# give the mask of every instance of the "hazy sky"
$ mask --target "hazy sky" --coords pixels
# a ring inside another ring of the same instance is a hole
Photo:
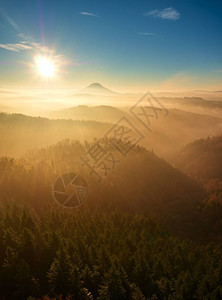
[[[122,90],[141,91],[149,89],[153,90],[222,89],[222,0],[181,0],[163,1],[153,0],[116,0],[108,1],[82,0],[77,1],[73,0],[59,1],[49,0],[45,1],[23,0],[1,0],[0,5],[0,87],[44,87],[46,83],[37,73],[33,65],[35,55],[40,53],[49,55],[57,62],[59,71],[56,77],[47,83],[50,87],[71,88],[77,89],[93,82],[99,82],[111,88]]]

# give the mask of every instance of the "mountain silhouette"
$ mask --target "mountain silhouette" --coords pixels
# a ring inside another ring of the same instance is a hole
[[[85,88],[81,90],[81,93],[83,93],[95,95],[106,95],[104,96],[118,95],[118,93],[111,90],[105,87],[99,83],[93,83],[91,84]]]

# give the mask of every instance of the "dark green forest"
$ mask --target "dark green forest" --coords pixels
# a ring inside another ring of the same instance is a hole
[[[9,299],[119,299],[222,299],[222,244],[221,240],[222,220],[222,208],[218,202],[209,201],[210,192],[162,159],[158,158],[153,152],[136,146],[100,184],[81,165],[80,156],[91,144],[65,140],[56,145],[29,152],[20,159],[1,157],[0,163],[0,299]],[[85,204],[75,209],[67,209],[59,206],[52,197],[52,184],[58,176],[69,171],[79,172],[88,182],[89,194]],[[109,147],[105,141],[100,140],[104,146]]]
[[[42,298],[45,294],[52,298],[60,296],[64,299],[222,299],[222,264],[221,260],[222,244],[212,245],[198,245],[191,241],[178,238],[170,234],[161,226],[157,220],[145,215],[131,214],[118,211],[104,211],[102,207],[93,210],[83,209],[73,212],[64,211],[52,206],[39,216],[30,208],[22,207],[15,203],[7,203],[1,206],[1,240],[0,244],[1,254],[0,285],[1,297],[7,299],[34,299],[27,296]]]

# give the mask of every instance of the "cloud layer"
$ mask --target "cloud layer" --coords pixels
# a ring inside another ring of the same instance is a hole
[[[150,32],[137,32],[138,35],[149,36],[154,36],[157,34]]]
[[[90,16],[94,17],[98,17],[99,16],[93,13],[87,12],[82,11],[82,12],[79,13],[82,15]]]
[[[146,16],[152,16],[158,18],[170,20],[178,20],[180,18],[180,14],[177,10],[172,7],[169,7],[162,10],[152,10],[144,14]]]
[[[30,50],[34,48],[28,45],[26,45],[19,43],[15,43],[17,44],[0,44],[0,48],[2,48],[6,50],[17,52],[19,52],[23,50]]]
[[[10,51],[17,52],[31,50],[37,50],[41,52],[50,52],[50,49],[40,43],[36,43],[28,40],[29,37],[27,37],[22,33],[21,33],[17,35],[19,38],[22,38],[26,40],[23,40],[18,43],[4,43],[6,44],[0,43],[0,48]]]
[[[0,43],[0,48],[4,49],[8,51],[18,52],[27,51],[31,51],[33,54],[38,55],[43,55],[49,57],[53,60],[55,64],[60,66],[65,65],[70,65],[77,66],[78,64],[77,62],[73,62],[68,60],[61,54],[56,54],[56,50],[45,45],[41,43],[34,42],[32,38],[22,33],[18,33],[16,38],[23,39],[17,43]]]

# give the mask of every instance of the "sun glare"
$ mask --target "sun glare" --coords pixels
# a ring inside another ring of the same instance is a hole
[[[37,70],[41,76],[48,77],[46,78],[53,77],[55,74],[55,69],[56,71],[55,65],[52,60],[44,56],[38,56],[35,58],[35,62],[36,64]]]

